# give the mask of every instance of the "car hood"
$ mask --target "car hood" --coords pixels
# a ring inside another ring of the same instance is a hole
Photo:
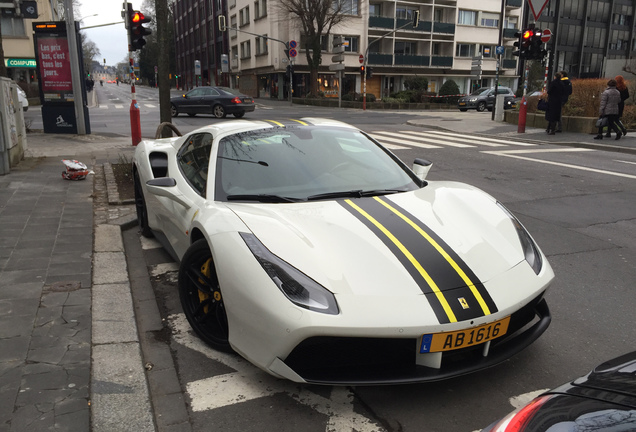
[[[391,287],[391,295],[421,293],[408,269],[410,261],[418,264],[436,280],[446,280],[440,272],[454,270],[446,264],[449,258],[459,265],[465,264],[481,283],[505,272],[524,260],[518,236],[510,219],[489,195],[467,185],[441,182],[419,190],[374,198],[281,204],[226,203],[269,250],[319,282],[335,293],[344,292],[369,295],[385,294],[387,287]],[[440,290],[456,288],[463,283],[456,278],[446,284],[438,281]],[[437,270],[440,260],[447,270]],[[433,246],[425,235],[440,247]]]

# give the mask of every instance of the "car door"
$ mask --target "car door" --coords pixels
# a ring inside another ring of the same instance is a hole
[[[190,245],[189,236],[190,225],[196,214],[205,205],[208,170],[213,137],[210,133],[194,133],[186,139],[176,155],[176,165],[179,172],[172,176],[177,180],[177,187],[183,196],[183,201],[190,205],[185,205],[169,198],[159,197],[161,205],[157,213],[164,233],[176,253],[180,258]]]
[[[194,113],[201,112],[200,109],[203,97],[203,93],[202,89],[195,89],[185,94],[181,105],[180,110],[185,113]]]
[[[204,98],[205,112],[213,114],[213,108],[219,101],[220,93],[214,88],[207,88]]]

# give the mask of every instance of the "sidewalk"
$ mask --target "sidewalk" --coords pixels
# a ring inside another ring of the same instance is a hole
[[[141,353],[135,315],[132,299],[121,230],[134,227],[136,223],[134,205],[110,205],[109,190],[117,190],[107,167],[123,158],[131,160],[134,148],[129,137],[115,138],[96,135],[81,136],[34,133],[27,136],[27,157],[7,175],[0,177],[0,408],[0,432],[57,430],[62,431],[167,431],[188,430],[185,424],[169,424],[167,418],[154,417],[153,406],[170,406],[164,401],[150,400],[147,376]],[[593,147],[598,149],[636,153],[636,132],[618,141],[610,140],[594,141],[592,135],[565,133],[549,136],[542,130],[528,129],[525,134],[517,134],[517,126],[485,121],[485,116],[468,113],[422,112],[411,116],[407,124],[461,133],[468,131],[486,136],[550,144]],[[70,158],[82,161],[96,172],[85,181],[66,181],[60,176],[65,167],[60,160]]]

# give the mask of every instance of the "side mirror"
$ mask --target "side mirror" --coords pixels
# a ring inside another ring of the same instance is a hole
[[[413,166],[413,171],[420,180],[425,181],[426,177],[432,166],[432,162],[421,158],[415,158]]]
[[[147,181],[146,184],[148,191],[154,195],[166,197],[180,204],[188,209],[192,206],[192,202],[182,194],[179,191],[176,187],[176,181],[174,178],[166,177],[162,177]]]

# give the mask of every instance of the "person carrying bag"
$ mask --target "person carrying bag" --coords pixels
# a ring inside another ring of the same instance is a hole
[[[620,94],[616,87],[617,82],[613,79],[610,79],[607,84],[607,88],[601,95],[601,99],[599,113],[599,120],[606,118],[608,127],[614,130],[616,134],[616,140],[620,139],[622,132],[616,123],[619,121],[619,104],[621,100]],[[603,139],[603,128],[601,125],[598,129],[598,134],[593,138],[598,140]]]

